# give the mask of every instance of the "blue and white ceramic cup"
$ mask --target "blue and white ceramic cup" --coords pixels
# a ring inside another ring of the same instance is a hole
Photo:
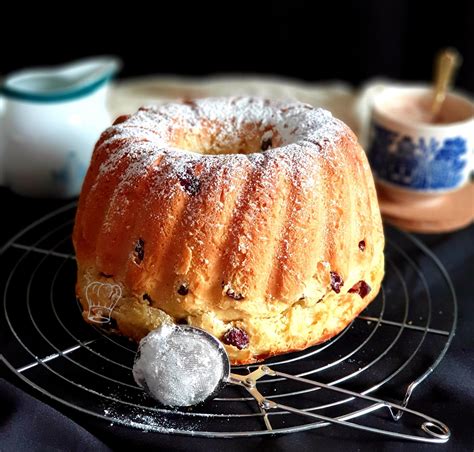
[[[429,87],[401,87],[393,86],[386,88],[373,98],[371,124],[368,143],[368,153],[373,172],[378,182],[420,193],[433,194],[456,190],[469,182],[470,175],[474,168],[474,105],[470,99],[454,94],[449,94],[438,117],[433,122],[430,111],[432,92]]]

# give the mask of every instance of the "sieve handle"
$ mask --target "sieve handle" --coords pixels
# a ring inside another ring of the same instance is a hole
[[[365,431],[387,435],[400,439],[405,439],[422,442],[437,443],[444,443],[449,440],[451,433],[449,429],[444,423],[425,414],[391,402],[320,382],[276,371],[266,366],[259,366],[255,371],[247,375],[230,374],[229,383],[243,386],[255,399],[264,414],[267,428],[272,429],[267,414],[267,410],[276,409],[281,409],[296,414],[316,419],[324,423],[339,425]],[[348,395],[355,399],[361,399],[374,404],[350,414],[333,418],[319,414],[278,403],[263,396],[257,389],[257,381],[265,375],[282,377],[332,391]],[[407,413],[421,419],[421,429],[425,434],[418,435],[387,430],[351,422],[350,419],[381,409],[387,407],[394,420],[398,420],[402,413]]]

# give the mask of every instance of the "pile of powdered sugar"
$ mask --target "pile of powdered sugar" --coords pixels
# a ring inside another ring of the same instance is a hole
[[[197,404],[208,398],[215,390],[223,378],[224,368],[222,364],[222,357],[218,348],[203,337],[178,326],[170,324],[165,324],[149,333],[140,343],[139,351],[133,369],[133,374],[136,382],[147,390],[150,394],[164,405],[171,406],[189,406]]]

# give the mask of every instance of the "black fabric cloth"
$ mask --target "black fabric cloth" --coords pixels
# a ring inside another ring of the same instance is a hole
[[[0,446],[6,451],[24,450],[29,451],[58,451],[62,450],[81,451],[87,450],[106,451],[111,450],[81,426],[50,406],[35,399],[31,396],[4,380],[0,378]]]
[[[88,416],[54,401],[27,385],[4,365],[0,363],[0,451],[46,451],[169,450],[180,451],[195,450],[218,451],[263,450],[280,451],[286,450],[311,451],[315,450],[348,451],[372,450],[391,451],[421,451],[426,450],[461,451],[474,449],[474,435],[472,417],[474,409],[474,318],[472,307],[474,288],[474,225],[450,234],[417,235],[439,258],[452,278],[458,298],[459,313],[457,333],[446,356],[436,370],[417,390],[412,402],[417,409],[445,422],[451,428],[452,437],[448,443],[436,446],[396,440],[336,426],[307,432],[254,439],[222,440],[206,439],[141,432],[135,429],[114,425]],[[14,195],[5,189],[0,189],[0,207],[4,214],[1,225],[1,244],[5,243],[12,235],[46,213],[64,204],[63,201],[27,199]]]

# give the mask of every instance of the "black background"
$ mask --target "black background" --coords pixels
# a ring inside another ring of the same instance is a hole
[[[53,8],[43,1],[30,6],[10,4],[3,17],[0,33],[2,48],[0,74],[28,66],[56,64],[89,55],[111,53],[121,56],[125,64],[121,75],[125,77],[161,73],[200,75],[216,73],[255,73],[283,75],[311,81],[341,78],[357,86],[371,77],[383,76],[395,79],[427,81],[431,79],[433,58],[439,49],[446,46],[455,46],[464,55],[464,62],[457,79],[458,86],[474,93],[474,2],[470,0],[452,0],[443,3],[405,0],[318,1],[280,0],[269,2],[224,1],[209,3],[201,1],[186,2],[173,0],[149,2],[132,1],[105,7],[98,1],[91,7],[84,3],[62,3]]]

